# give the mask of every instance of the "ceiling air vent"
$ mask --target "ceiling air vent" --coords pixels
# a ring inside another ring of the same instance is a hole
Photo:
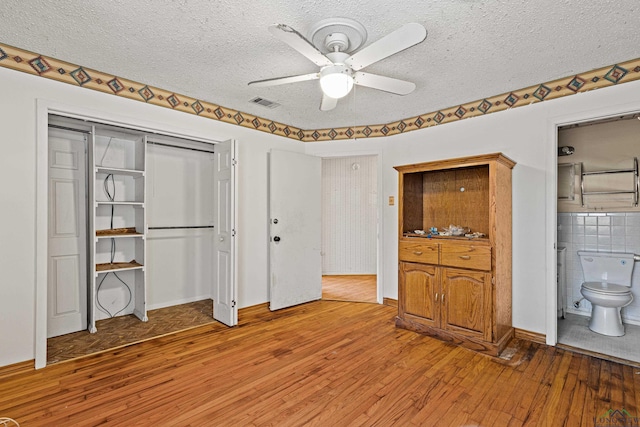
[[[281,105],[277,103],[260,97],[255,97],[248,102],[252,103],[257,104],[264,107],[272,109],[277,107]]]

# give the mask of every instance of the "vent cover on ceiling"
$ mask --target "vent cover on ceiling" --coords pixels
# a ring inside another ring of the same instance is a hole
[[[248,102],[252,103],[257,104],[264,107],[273,109],[281,105],[277,103],[260,97],[255,97]]]

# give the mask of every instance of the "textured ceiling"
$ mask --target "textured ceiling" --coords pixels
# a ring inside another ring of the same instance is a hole
[[[0,5],[0,42],[115,75],[304,129],[316,129],[387,123],[640,57],[640,2],[636,0],[561,0],[513,1],[469,0],[423,1],[353,0],[349,1],[283,0],[240,2],[228,0],[138,0],[134,1],[118,0],[1,0]],[[368,33],[367,45],[409,22],[419,22],[428,29],[428,38],[422,43],[368,67],[364,71],[412,81],[418,86],[411,95],[400,96],[360,87],[338,103],[336,110],[325,112],[319,110],[321,95],[317,80],[266,88],[247,87],[248,81],[315,72],[318,68],[303,56],[271,35],[266,28],[272,23],[284,23],[304,34],[319,20],[336,16],[353,18],[363,24]],[[277,109],[269,109],[247,102],[256,95],[281,104]]]

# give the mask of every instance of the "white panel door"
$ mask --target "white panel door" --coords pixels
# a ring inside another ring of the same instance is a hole
[[[238,314],[236,288],[236,277],[235,212],[236,195],[235,188],[236,164],[235,141],[229,140],[215,145],[214,200],[216,208],[214,234],[215,232],[214,243],[215,247],[214,254],[214,276],[212,294],[214,305],[214,318],[219,321],[229,326],[237,325]]]
[[[86,255],[87,251],[86,228],[86,168],[84,135],[78,134],[66,135],[50,130],[49,143],[49,209],[48,276],[48,285],[47,338],[87,329],[87,266]]]
[[[269,196],[270,240],[269,247],[270,309],[275,310],[315,300],[322,298],[321,272],[321,158],[293,152],[271,150],[269,157]]]

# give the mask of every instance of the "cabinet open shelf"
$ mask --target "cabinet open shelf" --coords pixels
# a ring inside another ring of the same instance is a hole
[[[413,238],[433,240],[455,240],[473,242],[489,242],[489,239],[485,237],[473,237],[457,236],[435,235],[423,235],[415,233],[405,232],[407,233],[403,233],[403,237],[409,238]]]

